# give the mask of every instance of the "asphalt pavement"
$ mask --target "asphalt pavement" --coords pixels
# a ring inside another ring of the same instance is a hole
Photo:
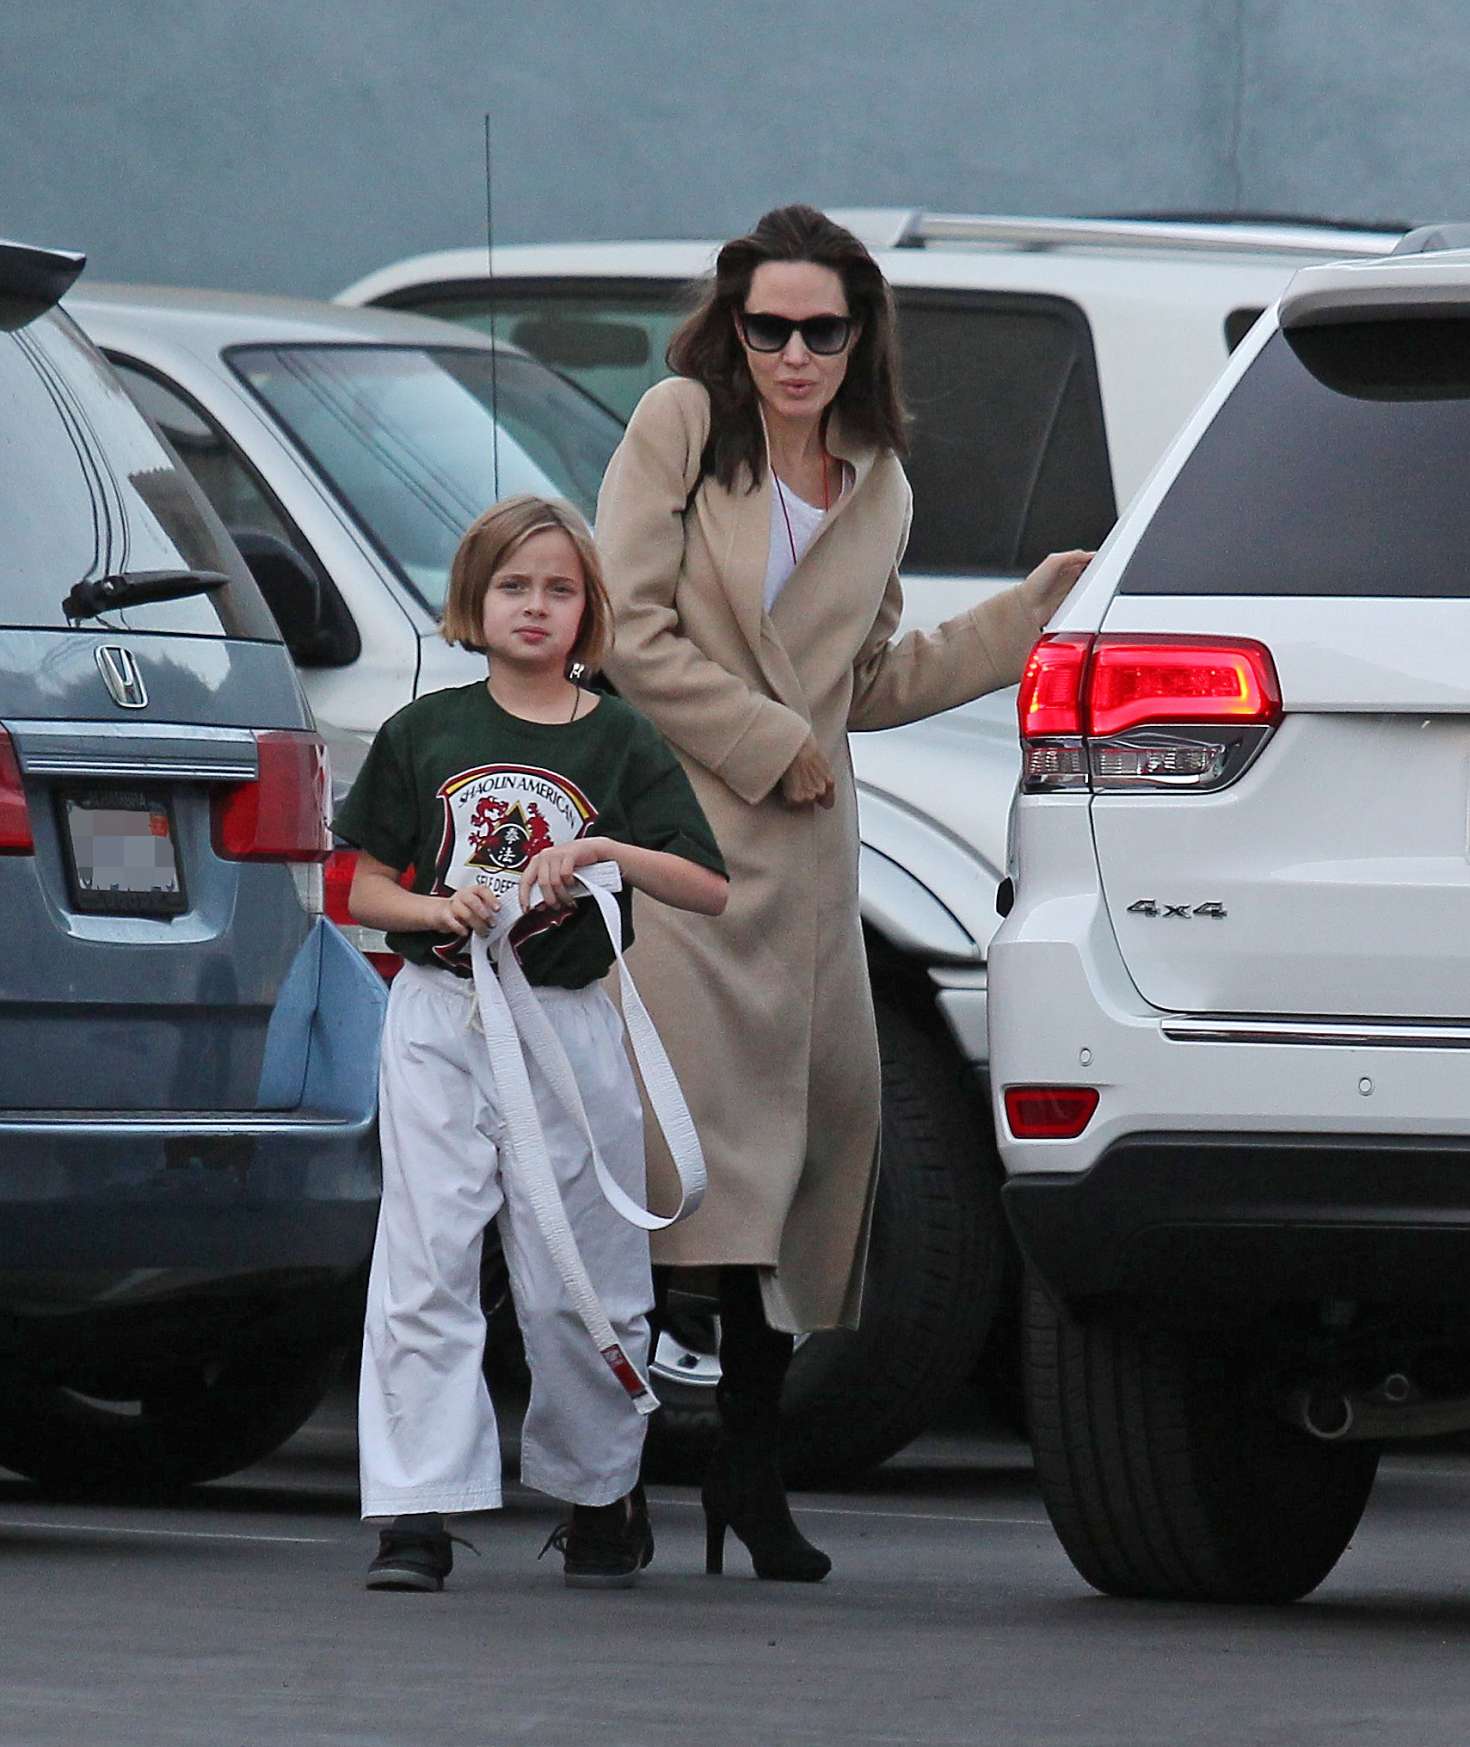
[[[462,1550],[443,1596],[368,1593],[360,1582],[374,1540],[357,1522],[350,1400],[342,1393],[274,1459],[164,1509],[46,1501],[20,1480],[0,1479],[0,1747],[402,1747],[528,1743],[541,1747],[828,1747],[1122,1744],[1367,1742],[1461,1747],[1470,1737],[1470,1458],[1450,1451],[1388,1459],[1357,1541],[1312,1599],[1285,1609],[1222,1609],[1116,1602],[1093,1595],[1077,1578],[1050,1534],[1022,1445],[979,1423],[958,1423],[915,1446],[858,1490],[800,1496],[803,1527],[834,1555],[834,1576],[816,1587],[759,1583],[732,1542],[723,1579],[702,1575],[702,1517],[692,1489],[652,1489],[658,1557],[633,1592],[567,1591],[554,1553],[536,1557],[559,1512],[549,1500],[514,1487],[504,1513],[464,1524],[480,1556]]]

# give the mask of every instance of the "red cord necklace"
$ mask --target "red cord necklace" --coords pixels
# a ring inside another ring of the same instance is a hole
[[[787,506],[785,490],[780,477],[772,466],[772,473],[787,534],[793,567],[800,561]],[[830,496],[828,462],[828,453],[823,442],[821,451],[823,506],[824,515],[830,508]]]

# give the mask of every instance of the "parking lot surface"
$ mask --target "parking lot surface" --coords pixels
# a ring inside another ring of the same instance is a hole
[[[351,1400],[344,1390],[275,1459],[163,1509],[45,1500],[26,1484],[0,1476],[0,1746],[376,1747],[461,1742],[613,1747],[931,1744],[1291,1743],[1360,1740],[1460,1746],[1470,1734],[1469,1458],[1446,1450],[1387,1460],[1358,1538],[1332,1577],[1310,1601],[1287,1609],[1218,1609],[1105,1601],[1082,1586],[1059,1550],[1034,1491],[1025,1447],[978,1423],[955,1424],[912,1448],[855,1492],[800,1496],[799,1520],[835,1556],[835,1576],[818,1587],[757,1583],[733,1544],[723,1579],[702,1576],[703,1520],[692,1488],[653,1487],[657,1560],[634,1592],[566,1591],[555,1554],[535,1558],[558,1513],[541,1496],[513,1487],[506,1512],[468,1525],[480,1557],[462,1550],[443,1596],[366,1593],[360,1579],[373,1542],[357,1522]]]

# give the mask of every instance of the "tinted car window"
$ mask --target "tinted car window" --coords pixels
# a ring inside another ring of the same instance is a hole
[[[113,366],[134,402],[159,426],[229,530],[263,530],[286,542],[314,567],[313,557],[281,515],[220,430],[191,403],[150,374],[113,357]]]
[[[452,555],[467,524],[499,497],[526,491],[569,499],[591,520],[601,476],[622,432],[620,424],[585,395],[532,359],[467,349],[342,345],[234,348],[229,361],[312,461],[385,556],[432,610],[442,607]]]
[[[683,314],[671,297],[596,291],[583,295],[558,287],[518,296],[504,295],[495,300],[494,337],[512,343],[569,377],[621,420],[627,421],[645,390],[668,374],[664,360],[669,341]],[[420,303],[417,307],[441,319],[455,320],[487,334],[491,331],[490,304],[485,297],[464,296]]]
[[[137,411],[111,371],[65,318],[51,315],[0,336],[0,524],[4,530],[5,576],[0,591],[0,621],[14,626],[65,627],[61,602],[76,581],[124,572],[189,569],[238,573],[238,561],[170,454]],[[249,584],[236,583],[209,593],[169,602],[130,605],[85,622],[91,627],[277,638],[274,624]]]
[[[1120,584],[1124,593],[1334,596],[1464,596],[1469,594],[1470,497],[1465,493],[1465,456],[1470,450],[1470,320],[1405,320],[1332,325],[1273,335],[1206,430],[1145,532]]]
[[[1053,550],[1100,545],[1116,513],[1090,330],[1080,310],[1061,299],[921,295],[902,295],[899,306],[905,385],[914,422],[908,471],[914,492],[914,519],[905,566],[914,570],[1023,572]]]
[[[906,568],[938,572],[1025,572],[1052,549],[1098,546],[1115,519],[1116,509],[1090,332],[1081,310],[1059,297],[898,292],[905,387],[915,420],[908,471],[916,500]],[[664,351],[683,314],[678,285],[648,288],[546,281],[496,295],[496,331],[563,372],[625,420],[647,388],[666,374]],[[394,299],[395,305],[489,329],[486,296],[432,296],[421,292]]]
[[[361,653],[361,638],[334,582],[293,522],[215,421],[179,388],[115,353],[106,354],[131,398],[160,427],[238,546],[268,605],[282,608],[280,621],[294,660],[304,666],[347,665]],[[300,571],[314,579],[317,593],[315,625],[302,629]]]

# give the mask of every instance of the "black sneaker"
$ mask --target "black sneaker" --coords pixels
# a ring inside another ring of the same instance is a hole
[[[364,1586],[375,1589],[440,1592],[453,1566],[452,1542],[456,1542],[477,1552],[471,1543],[444,1531],[430,1532],[389,1527],[380,1531],[378,1553],[368,1569]]]
[[[623,1499],[602,1507],[574,1505],[570,1521],[558,1525],[543,1547],[542,1554],[554,1547],[563,1554],[565,1583],[573,1587],[632,1587],[639,1572],[651,1562],[655,1548],[644,1494],[641,1484]]]

